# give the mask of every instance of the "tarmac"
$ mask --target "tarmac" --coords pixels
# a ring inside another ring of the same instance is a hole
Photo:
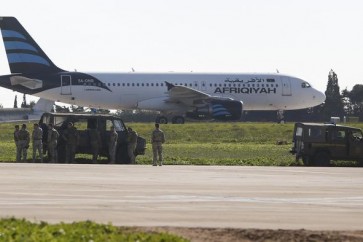
[[[102,165],[80,164],[53,164],[1,163],[0,168],[0,217],[26,218],[32,221],[46,221],[52,223],[88,220],[122,226],[170,226],[193,227],[284,229],[341,230],[361,230],[363,222],[363,168],[288,167],[214,166],[172,166],[166,165],[157,167],[141,165]]]

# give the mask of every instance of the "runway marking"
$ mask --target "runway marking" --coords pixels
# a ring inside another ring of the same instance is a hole
[[[243,203],[288,204],[298,204],[321,205],[334,205],[357,206],[363,206],[363,196],[343,197],[325,197],[303,198],[287,198],[265,197],[250,197],[216,196],[205,196],[183,195],[173,195],[139,196],[123,196],[120,198],[114,198],[110,196],[96,196],[68,195],[58,195],[54,198],[34,198],[14,201],[14,199],[0,198],[0,205],[23,205],[27,204],[40,205],[46,205],[72,203],[90,204],[99,203],[108,204],[110,205],[116,203],[133,203],[137,204],[144,203],[180,203],[203,202],[220,202]]]

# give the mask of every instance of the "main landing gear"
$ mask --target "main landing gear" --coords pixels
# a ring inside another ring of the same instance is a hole
[[[183,116],[173,116],[171,120],[172,124],[184,124],[185,122],[185,120]],[[168,118],[164,116],[158,116],[155,121],[157,123],[163,124],[167,124],[168,122]]]

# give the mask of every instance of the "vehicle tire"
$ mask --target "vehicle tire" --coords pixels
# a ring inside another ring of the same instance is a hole
[[[57,154],[57,162],[60,163],[65,163],[66,155],[66,153],[65,146],[58,146],[56,150]]]
[[[130,162],[127,151],[127,144],[122,144],[118,146],[116,153],[116,159],[115,163],[118,164],[129,164]]]
[[[330,157],[328,153],[326,152],[321,152],[317,153],[314,157],[314,164],[318,166],[327,167],[325,166],[330,166]]]
[[[168,123],[168,119],[164,116],[161,116],[157,117],[155,122],[161,124],[167,124]]]
[[[176,116],[172,118],[172,124],[184,124],[184,121],[185,123],[184,117],[180,116]]]
[[[312,158],[309,156],[302,156],[303,163],[305,166],[309,166],[313,165],[312,162]]]

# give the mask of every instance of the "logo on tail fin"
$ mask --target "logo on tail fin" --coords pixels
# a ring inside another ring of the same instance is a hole
[[[28,73],[51,72],[57,72],[62,70],[55,66],[52,62],[17,20],[16,18],[10,17],[2,17],[0,20],[0,26],[5,48],[11,72],[14,73]]]

